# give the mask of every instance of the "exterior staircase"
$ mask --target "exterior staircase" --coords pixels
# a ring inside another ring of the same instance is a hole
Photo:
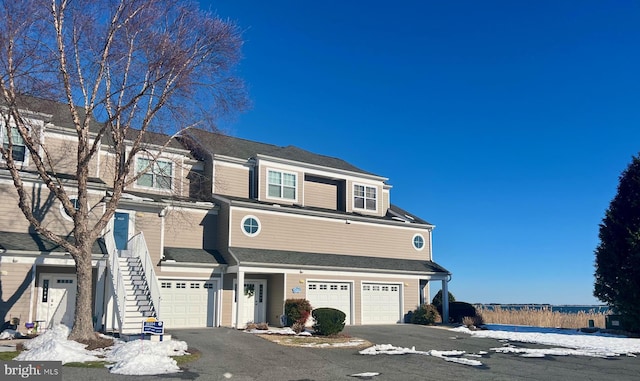
[[[143,321],[150,317],[157,317],[156,311],[152,302],[149,290],[149,286],[145,277],[145,272],[139,257],[118,257],[118,263],[123,280],[125,290],[124,317],[122,324],[122,334],[135,334],[141,332]]]

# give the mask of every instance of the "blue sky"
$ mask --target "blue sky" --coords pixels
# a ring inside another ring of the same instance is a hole
[[[434,259],[453,273],[450,289],[457,299],[470,302],[580,304],[600,303],[593,297],[594,250],[598,242],[598,226],[616,190],[619,176],[640,148],[640,3],[633,1],[405,1],[299,1],[201,0],[201,5],[237,22],[244,31],[245,46],[238,74],[247,82],[253,108],[225,125],[227,134],[282,146],[293,145],[321,154],[338,157],[368,171],[390,178],[392,202],[437,225],[433,235]]]

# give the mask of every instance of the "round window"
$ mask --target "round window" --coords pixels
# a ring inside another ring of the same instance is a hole
[[[261,229],[260,223],[257,217],[253,216],[247,216],[242,219],[241,226],[243,231],[246,235],[251,237],[255,236],[259,234]]]
[[[60,211],[63,217],[64,218],[71,221],[73,217],[69,215],[63,206],[61,202],[60,204]],[[70,196],[70,201],[76,210],[80,209],[79,208],[79,201],[76,196],[72,196],[71,198]]]
[[[423,236],[420,234],[415,234],[413,238],[413,245],[416,250],[421,250],[423,249],[425,245],[425,241]]]

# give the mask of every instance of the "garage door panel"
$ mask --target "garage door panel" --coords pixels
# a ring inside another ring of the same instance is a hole
[[[346,314],[345,324],[350,324],[351,320],[350,314],[351,312],[351,284],[343,282],[332,282],[310,281],[307,284],[307,298],[314,309],[319,308],[328,307],[338,309]]]
[[[401,321],[401,290],[400,285],[395,284],[362,283],[362,324],[394,324]]]
[[[164,322],[165,326],[169,328],[188,328],[212,326],[214,321],[215,307],[215,293],[217,288],[214,281],[174,280],[161,280],[161,287],[162,304],[161,309],[161,318]]]

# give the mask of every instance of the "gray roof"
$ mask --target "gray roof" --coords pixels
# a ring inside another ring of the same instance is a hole
[[[269,156],[309,164],[359,173],[373,175],[373,174],[356,167],[341,159],[317,154],[294,146],[287,146],[283,147],[270,144],[262,143],[229,136],[198,129],[191,129],[182,135],[182,139],[185,145],[190,148],[197,158],[204,159],[205,154],[214,154],[227,156],[245,160],[261,155]]]
[[[51,115],[50,120],[46,120],[56,126],[65,128],[75,130],[68,104],[64,102],[40,98],[32,96],[21,96],[17,98],[16,103],[22,109]],[[162,146],[172,137],[164,133],[147,130],[144,134],[142,140],[143,144],[148,144]],[[92,117],[89,122],[90,131],[97,132],[104,126],[104,123],[99,121]],[[127,139],[134,140],[140,131],[134,128],[127,129]],[[172,139],[168,145],[169,147],[179,149],[186,149],[183,145],[175,139]],[[84,108],[80,105],[75,105],[82,122],[86,114]],[[111,137],[107,133],[103,140],[104,144],[112,144]],[[0,100],[0,103],[6,103]]]
[[[448,274],[447,270],[434,262],[425,260],[415,260],[336,254],[323,254],[319,253],[260,249],[233,247],[228,250],[238,259],[240,265],[252,264],[273,265],[306,266],[341,269],[366,270],[375,270],[381,272],[399,272],[429,274],[439,273]]]
[[[280,204],[278,205],[279,210],[299,210],[314,211],[334,214],[343,218],[348,218],[351,216],[356,216],[373,220],[386,220],[390,221],[395,220],[401,220],[408,223],[414,223],[428,225],[432,225],[431,223],[393,204],[391,204],[385,215],[380,217],[353,212],[349,212],[332,209],[316,207],[303,206],[295,204],[294,205]],[[218,196],[214,195],[214,199],[219,200],[224,200],[239,201],[259,205],[272,206],[274,202],[260,201],[255,199],[249,198],[225,195],[223,196]]]
[[[24,233],[0,231],[0,249],[11,251],[45,252],[67,252],[67,250],[60,246],[50,241],[43,236],[36,233]],[[92,253],[97,254],[106,254],[107,252],[103,239],[100,238],[94,242],[92,249]],[[74,236],[59,236],[70,242],[74,242]]]
[[[166,247],[164,249],[164,261],[173,260],[180,263],[181,262],[211,264],[219,264],[223,265],[227,263],[220,253],[216,250],[206,249],[188,248]]]

